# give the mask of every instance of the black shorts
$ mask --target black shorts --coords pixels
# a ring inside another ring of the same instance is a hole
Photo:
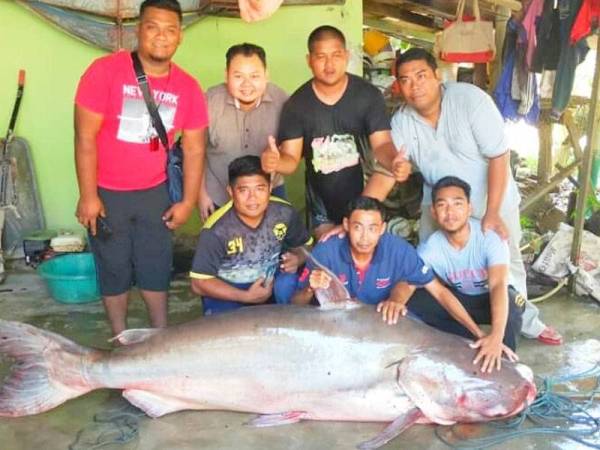
[[[307,223],[308,228],[313,231],[320,226],[326,224],[335,224],[335,221],[328,216],[328,213],[323,201],[311,185],[307,181],[305,192],[306,204],[306,208],[308,212]]]
[[[162,184],[156,187],[144,190],[130,191],[116,191],[99,188],[98,193],[105,206],[107,224],[113,232],[105,238],[99,235],[95,237],[89,236],[92,251],[95,257],[101,294],[105,296],[119,295],[128,291],[134,283],[142,290],[155,291],[167,291],[170,283],[172,259],[172,236],[161,217],[170,206],[166,185]]]

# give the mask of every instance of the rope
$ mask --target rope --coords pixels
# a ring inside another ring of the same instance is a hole
[[[69,446],[69,450],[97,450],[108,446],[123,445],[138,438],[139,434],[140,418],[146,415],[141,411],[128,404],[123,405],[103,411],[94,415],[93,422],[79,431],[74,442]]]
[[[552,435],[565,438],[594,449],[600,449],[600,417],[594,417],[588,411],[593,405],[595,399],[600,393],[600,364],[586,371],[576,374],[557,377],[550,377],[542,379],[542,386],[534,402],[524,411],[514,418],[504,422],[489,424],[500,431],[488,437],[467,439],[461,441],[449,438],[441,433],[448,430],[448,427],[436,427],[435,433],[438,438],[447,445],[456,449],[478,449],[487,448],[498,445],[513,439],[536,435]],[[555,385],[591,377],[596,377],[596,385],[591,391],[582,393],[560,393],[554,392]],[[454,425],[447,434],[456,436]],[[523,429],[527,420],[534,425]],[[595,437],[594,442],[589,440]]]

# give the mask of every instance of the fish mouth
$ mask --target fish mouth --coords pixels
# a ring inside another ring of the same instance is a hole
[[[532,369],[524,364],[519,363],[515,365],[515,368],[524,379],[531,383],[535,382],[534,381],[534,375]]]
[[[511,411],[507,411],[503,414],[499,411],[492,409],[485,412],[486,416],[499,419],[511,417],[525,410],[534,402],[537,395],[537,387],[533,382],[529,382],[522,388],[527,390],[526,394],[525,394],[523,399],[518,406]]]

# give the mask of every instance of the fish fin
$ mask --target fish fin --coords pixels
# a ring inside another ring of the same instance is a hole
[[[404,414],[398,417],[380,433],[372,439],[361,443],[356,447],[360,450],[371,450],[376,449],[386,444],[396,437],[424,416],[418,408],[412,408]]]
[[[117,335],[110,339],[109,338],[109,342],[117,341],[119,343],[124,346],[138,343],[142,342],[158,333],[158,332],[163,331],[159,328],[149,328],[147,329],[131,329],[125,330]]]
[[[193,406],[186,402],[176,398],[157,394],[148,391],[132,389],[127,389],[122,392],[123,397],[135,406],[143,411],[150,417],[155,418],[171,413],[188,409],[193,409]]]
[[[286,411],[288,412],[274,414],[260,415],[246,423],[246,425],[256,427],[267,427],[283,425],[297,423],[304,419],[309,419],[307,412],[297,411]]]
[[[15,360],[10,373],[0,388],[0,416],[16,417],[40,413],[53,408],[72,398],[80,396],[99,386],[93,386],[86,381],[82,373],[82,360],[89,354],[101,352],[83,347],[57,334],[22,323],[0,320],[0,354],[5,354]]]
[[[319,288],[315,290],[315,296],[322,309],[351,309],[356,301],[351,299],[351,297],[348,291],[336,275],[319,261],[309,252],[304,247],[300,247],[306,258],[310,260],[316,267],[328,274],[331,279],[330,286],[326,289]]]

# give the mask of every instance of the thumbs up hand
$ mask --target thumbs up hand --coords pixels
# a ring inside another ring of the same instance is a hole
[[[407,180],[410,175],[412,171],[412,166],[410,162],[406,157],[406,151],[404,147],[402,147],[394,158],[392,162],[392,172],[396,181],[399,182],[403,182]]]
[[[280,158],[280,154],[279,149],[277,146],[275,138],[272,136],[268,136],[268,147],[264,151],[261,156],[261,162],[262,168],[265,172],[269,173],[273,173],[277,171],[278,166]]]

